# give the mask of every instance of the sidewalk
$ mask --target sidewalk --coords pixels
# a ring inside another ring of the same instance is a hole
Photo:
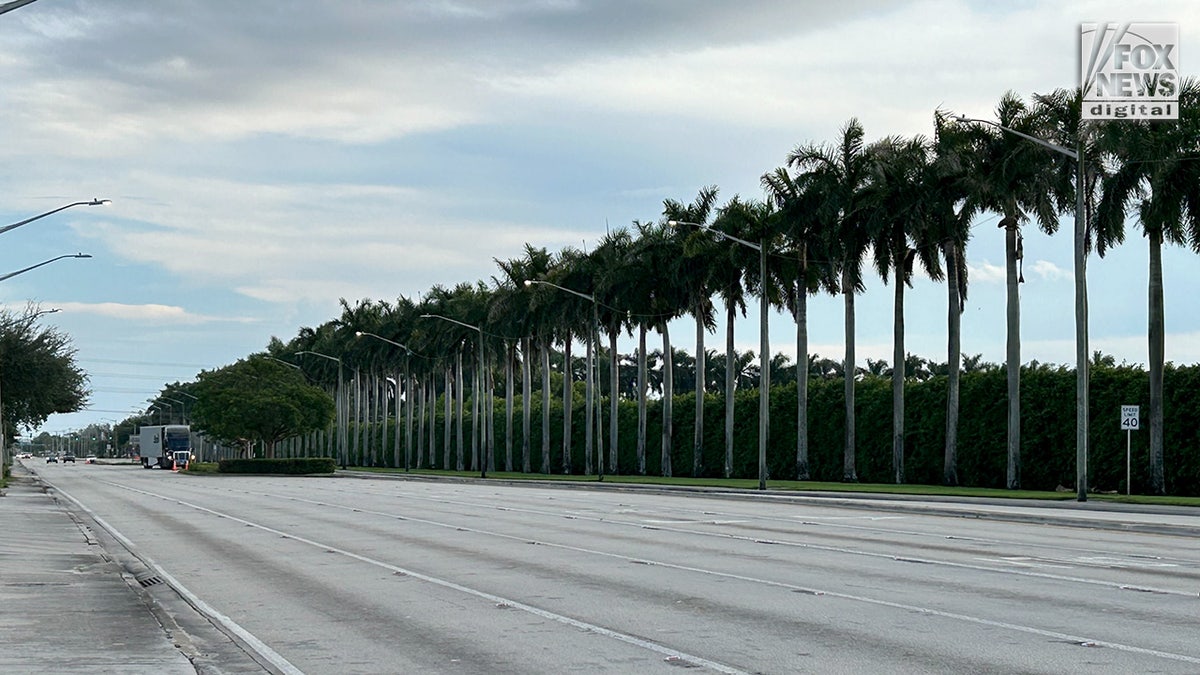
[[[196,669],[173,642],[142,599],[123,579],[121,567],[103,552],[97,540],[69,512],[62,508],[18,462],[13,468],[13,476],[0,499],[0,635],[0,672],[28,674],[88,673],[153,674],[196,674]]]
[[[154,575],[150,569],[102,529],[94,530],[63,503],[18,461],[14,465],[12,478],[0,497],[0,674],[53,675],[75,673],[127,675],[248,675],[275,671],[252,656],[165,583],[143,584],[137,581]]]

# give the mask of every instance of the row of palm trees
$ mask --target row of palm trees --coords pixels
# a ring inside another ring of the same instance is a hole
[[[797,438],[794,478],[808,480],[807,385],[810,371],[806,308],[810,295],[841,295],[846,325],[842,373],[859,373],[855,351],[855,296],[865,291],[868,264],[894,293],[894,364],[905,364],[904,292],[919,271],[947,285],[947,413],[943,481],[957,484],[958,387],[961,364],[960,323],[968,288],[965,248],[980,215],[995,214],[1004,230],[1007,285],[1008,487],[1020,486],[1020,336],[1021,228],[1032,220],[1049,235],[1056,232],[1060,216],[1075,209],[1075,162],[992,126],[974,124],[937,112],[932,137],[886,137],[868,144],[863,126],[852,118],[831,143],[803,143],[787,155],[786,164],[762,175],[763,201],[735,197],[719,206],[717,187],[705,187],[690,201],[665,199],[661,219],[610,232],[589,252],[568,247],[556,253],[531,245],[512,260],[497,260],[498,273],[488,281],[433,287],[420,298],[342,303],[342,316],[269,347],[272,356],[298,362],[302,351],[333,355],[374,383],[356,398],[386,420],[389,394],[396,403],[394,447],[417,448],[422,463],[426,422],[431,443],[437,391],[444,393],[443,466],[450,466],[451,435],[459,448],[456,468],[464,468],[464,391],[471,381],[471,467],[489,471],[496,459],[490,395],[501,376],[508,419],[504,459],[507,471],[514,468],[511,430],[517,368],[523,401],[531,400],[534,370],[540,374],[543,401],[551,400],[551,350],[562,353],[564,470],[569,470],[574,345],[582,344],[591,362],[607,355],[609,410],[604,412],[597,368],[587,367],[585,472],[605,471],[605,439],[613,446],[618,436],[619,336],[636,333],[637,472],[645,472],[649,332],[661,338],[662,472],[671,476],[673,379],[671,321],[689,316],[695,325],[695,373],[705,373],[706,337],[725,318],[725,476],[733,470],[732,412],[738,369],[734,340],[737,318],[752,295],[793,316],[796,326]],[[999,125],[1067,147],[1083,146],[1088,247],[1101,255],[1124,240],[1129,213],[1149,241],[1149,330],[1151,490],[1163,492],[1162,411],[1163,325],[1161,248],[1165,242],[1200,248],[1200,86],[1190,79],[1181,85],[1178,122],[1118,121],[1097,124],[1081,120],[1079,90],[1033,96],[1029,103],[1008,92],[995,108]],[[893,480],[904,482],[904,367],[891,368],[893,391]],[[856,481],[855,377],[845,377],[844,481]],[[702,474],[706,377],[698,377],[691,474]],[[530,472],[532,406],[524,405],[520,470]],[[542,405],[542,472],[550,472],[549,406]],[[323,359],[305,365],[333,387],[334,365]],[[759,272],[759,252],[723,239],[722,235],[763,244],[767,274]],[[609,451],[607,471],[617,472],[617,453]],[[417,444],[411,440],[413,415],[417,415]],[[408,432],[400,433],[401,416],[409,420]]]

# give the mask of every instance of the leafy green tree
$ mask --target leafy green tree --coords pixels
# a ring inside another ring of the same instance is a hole
[[[217,370],[201,372],[194,387],[198,399],[192,410],[194,428],[226,444],[263,442],[266,458],[274,457],[275,444],[286,438],[323,428],[331,422],[334,414],[333,399],[319,387],[307,383],[300,372],[261,355],[253,355],[236,363]]]
[[[3,413],[5,448],[13,441],[19,429],[37,427],[51,414],[76,412],[88,403],[87,375],[75,364],[75,350],[68,335],[55,329],[39,325],[37,321],[41,313],[36,304],[29,304],[22,311],[0,310],[0,409]]]

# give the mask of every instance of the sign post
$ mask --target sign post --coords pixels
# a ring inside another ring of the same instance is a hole
[[[1133,430],[1139,429],[1140,423],[1140,407],[1137,405],[1121,405],[1121,417],[1120,424],[1121,428],[1127,432],[1127,495],[1131,494],[1131,435]]]

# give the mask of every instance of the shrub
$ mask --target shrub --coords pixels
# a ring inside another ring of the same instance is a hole
[[[324,457],[318,458],[286,458],[264,459],[223,459],[218,462],[218,473],[290,475],[325,474],[334,472],[337,464],[333,458]]]

